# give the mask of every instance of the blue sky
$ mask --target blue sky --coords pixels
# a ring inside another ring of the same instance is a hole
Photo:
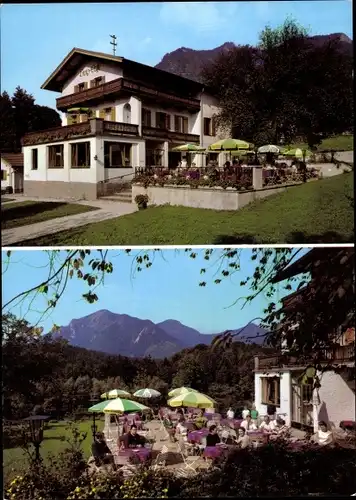
[[[246,295],[246,288],[240,287],[240,281],[250,275],[255,266],[250,260],[251,249],[242,250],[240,263],[241,271],[230,279],[224,279],[220,285],[213,284],[218,266],[207,263],[203,258],[204,250],[197,250],[197,260],[192,259],[182,250],[178,251],[166,249],[161,255],[157,254],[151,268],[133,276],[132,271],[133,256],[129,256],[122,250],[110,250],[110,259],[114,265],[114,273],[105,277],[105,284],[98,288],[99,301],[92,305],[87,304],[80,296],[87,291],[82,281],[75,279],[69,282],[68,288],[56,307],[49,316],[39,323],[48,332],[54,324],[67,325],[72,319],[82,317],[101,309],[107,309],[116,313],[124,313],[144,319],[149,319],[156,323],[168,319],[175,319],[204,333],[214,333],[243,326],[256,317],[260,316],[268,301],[262,296],[250,305],[241,310],[242,302],[231,306],[236,299]],[[6,262],[6,255],[3,251],[2,298],[4,304],[18,294],[39,284],[48,277],[48,253],[42,250],[30,251],[16,251],[11,254],[9,266]],[[37,323],[46,305],[43,294],[35,297],[31,294],[16,307],[10,311],[19,317],[24,317],[32,324]],[[275,298],[280,299],[285,293],[281,285]],[[207,269],[206,277],[202,277],[199,270],[203,267]],[[209,284],[205,287],[199,287],[198,283],[204,279]],[[216,262],[220,254],[215,252],[212,263]],[[300,255],[307,250],[303,249]]]
[[[183,46],[195,49],[210,49],[229,41],[239,44],[257,44],[259,32],[267,25],[278,26],[290,15],[309,30],[312,35],[342,32],[352,38],[352,2],[348,0],[332,1],[246,2],[163,3],[81,4],[51,4],[1,5],[1,89],[12,93],[18,84],[34,95],[38,104],[54,107],[57,93],[40,90],[41,85],[73,47],[106,52],[111,52],[109,34],[115,34],[118,38],[118,55],[151,65],[157,64],[165,54]]]

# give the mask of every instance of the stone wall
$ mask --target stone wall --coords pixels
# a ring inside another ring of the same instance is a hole
[[[290,189],[295,189],[300,183],[292,185],[272,187],[256,190],[243,192],[243,191],[238,192],[234,189],[210,188],[192,188],[184,186],[166,186],[162,187],[150,186],[147,189],[142,186],[137,184],[132,186],[132,201],[134,202],[136,194],[146,194],[149,199],[148,205],[166,205],[183,206],[197,208],[203,208],[219,210],[237,210],[250,203],[256,200],[265,198],[269,196],[283,192]]]
[[[97,199],[97,184],[93,183],[77,182],[46,181],[32,181],[24,180],[24,192],[25,196],[33,197],[75,200],[93,200]]]

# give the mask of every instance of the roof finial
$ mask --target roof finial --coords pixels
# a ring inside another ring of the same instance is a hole
[[[113,47],[113,54],[115,57],[116,53],[116,48],[117,44],[116,39],[117,39],[116,35],[111,35],[109,36],[113,39],[112,40],[110,43]]]

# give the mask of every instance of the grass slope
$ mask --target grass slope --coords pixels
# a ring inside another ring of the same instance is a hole
[[[50,453],[51,454],[56,455],[65,449],[69,445],[65,440],[71,438],[71,433],[69,432],[68,425],[69,422],[62,421],[57,423],[49,423],[44,432],[44,440],[42,443],[40,452],[44,462],[46,462]],[[21,448],[3,449],[3,459],[4,477],[7,479],[12,477],[25,468],[27,463],[27,456]],[[83,444],[83,449],[85,457],[88,459],[91,454],[92,433],[91,429],[92,421],[91,419],[79,422],[77,424],[79,431],[88,433]],[[104,423],[103,419],[99,420],[97,419],[96,421],[99,431],[103,430]],[[61,436],[65,438],[64,442],[61,440]]]
[[[251,204],[238,211],[220,211],[171,206],[153,207],[136,213],[62,232],[22,243],[18,246],[71,245],[173,245],[244,243],[282,243],[353,242],[354,219],[352,202],[353,196],[353,172],[291,188],[285,192]]]
[[[317,151],[331,150],[340,151],[352,151],[354,148],[354,140],[353,135],[338,135],[340,136],[331,137],[323,139],[320,145],[317,146]],[[299,148],[306,149],[310,149],[306,143],[295,143],[289,146],[290,149]]]
[[[55,218],[68,216],[95,210],[98,208],[84,205],[66,203],[62,202],[47,202],[26,201],[22,202],[1,204],[1,229],[9,229],[45,221]]]

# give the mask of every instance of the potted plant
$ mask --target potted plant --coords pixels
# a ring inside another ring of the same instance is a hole
[[[139,210],[142,210],[147,208],[148,201],[148,197],[147,195],[139,194],[135,196],[135,201],[137,205]]]

